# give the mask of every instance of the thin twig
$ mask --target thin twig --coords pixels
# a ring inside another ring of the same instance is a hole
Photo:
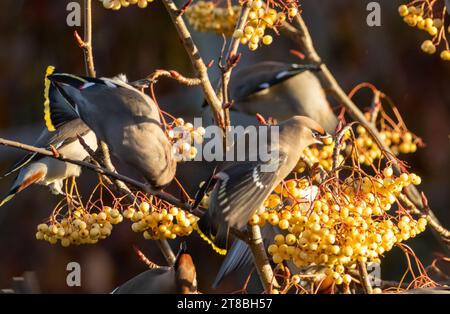
[[[171,18],[178,33],[182,43],[201,82],[201,86],[206,100],[210,107],[215,117],[216,124],[223,127],[224,123],[223,118],[223,114],[220,101],[215,92],[208,75],[208,68],[199,53],[199,51],[193,40],[191,35],[183,19],[182,15],[179,14],[179,10],[175,3],[171,0],[163,0],[164,5]]]
[[[95,71],[93,54],[92,49],[92,13],[91,0],[84,0],[84,36],[83,45],[80,47],[83,49],[85,56],[85,61],[86,71],[89,76],[93,77],[97,76]]]
[[[41,155],[49,157],[66,162],[80,166],[84,168],[109,177],[123,181],[145,192],[156,196],[161,199],[166,201],[178,207],[186,210],[190,210],[190,206],[171,195],[162,191],[155,190],[151,186],[115,172],[112,172],[106,169],[84,161],[70,159],[65,157],[61,153],[59,156],[55,156],[53,152],[44,148],[40,148],[10,140],[0,138],[0,145],[16,148]]]
[[[398,174],[401,172],[398,162],[389,148],[384,142],[375,126],[369,121],[365,117],[354,102],[350,99],[340,86],[326,65],[322,61],[315,48],[308,29],[302,17],[298,14],[295,19],[297,27],[285,22],[283,25],[282,30],[286,35],[298,43],[308,62],[319,65],[321,70],[319,73],[324,88],[332,93],[336,100],[344,106],[351,117],[362,125],[368,132],[383,152],[386,157],[391,163],[395,172]],[[430,208],[425,208],[420,194],[414,186],[408,186],[402,191],[422,213],[427,213],[431,216],[434,216]],[[440,225],[436,217],[434,219]]]
[[[219,86],[218,91],[219,97],[228,93],[227,88],[231,75],[232,70],[237,65],[237,61],[230,62],[232,59],[236,58],[240,43],[240,38],[233,38],[230,43],[226,56],[227,63],[231,64],[223,71],[223,75],[222,79],[221,86]],[[247,1],[242,7],[238,21],[235,28],[234,32],[239,31],[243,31],[248,19],[248,16],[250,12],[252,4],[252,1]],[[226,103],[224,98],[222,101]]]
[[[178,72],[173,70],[169,70],[157,69],[157,70],[152,73],[153,74],[148,75],[146,79],[148,80],[152,83],[156,82],[160,77],[166,77],[171,78],[182,84],[190,86],[200,85],[202,81],[198,78],[189,78],[182,75]]]

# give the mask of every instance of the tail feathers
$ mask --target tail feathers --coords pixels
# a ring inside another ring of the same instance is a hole
[[[0,178],[4,178],[19,170],[25,166],[31,161],[34,159],[37,154],[36,153],[32,153],[27,155],[13,166],[7,173],[3,174]]]
[[[193,226],[194,230],[199,234],[199,236],[211,246],[215,252],[221,255],[227,255],[227,248],[228,228],[219,228],[217,233],[213,233],[211,226],[210,217],[204,216],[198,223]]]
[[[17,190],[13,189],[8,193],[8,194],[0,203],[0,207],[2,207],[2,206],[13,198],[17,192]]]
[[[45,76],[44,83],[44,118],[48,131],[55,131],[57,127],[63,123],[77,118],[78,116],[70,102],[50,78],[61,74],[55,73],[55,68],[52,66],[48,66]],[[69,76],[69,78],[73,84],[77,84],[79,86],[83,85],[86,81],[85,79],[74,76]]]
[[[0,203],[0,207],[2,206],[9,201],[18,193],[22,191],[32,184],[38,181],[44,177],[45,175],[44,171],[39,171],[34,174],[29,176],[24,180],[19,183],[14,185],[7,195]]]
[[[217,274],[212,287],[216,288],[225,277],[230,274],[243,268],[248,266],[252,266],[253,261],[251,252],[247,244],[240,240],[236,240],[233,244],[221,266]]]

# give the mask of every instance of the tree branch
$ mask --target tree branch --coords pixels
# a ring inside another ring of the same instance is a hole
[[[361,284],[366,294],[373,294],[373,291],[372,286],[370,282],[369,277],[367,270],[366,265],[364,262],[358,261],[357,266],[358,266],[358,270],[360,277]]]
[[[322,61],[315,48],[308,29],[302,17],[299,13],[295,19],[297,28],[286,22],[283,24],[282,31],[299,45],[308,62],[319,65],[321,70],[320,75],[321,81],[325,89],[330,91],[336,100],[343,105],[351,117],[362,125],[368,132],[383,152],[386,157],[392,164],[394,171],[399,175],[400,169],[398,162],[388,147],[381,138],[379,133],[374,124],[367,120],[364,115],[353,101],[348,96],[339,85],[337,81],[328,68]],[[418,190],[413,186],[408,186],[402,191],[422,213],[434,216],[430,208],[425,208]],[[435,222],[440,223],[436,218]]]
[[[171,18],[178,33],[182,43],[201,82],[201,86],[203,90],[205,98],[209,105],[214,115],[217,125],[223,127],[224,124],[223,119],[223,113],[220,100],[217,96],[211,84],[208,74],[208,68],[201,57],[198,49],[194,42],[190,33],[177,6],[172,0],[163,0],[164,5]]]
[[[85,61],[86,71],[90,77],[96,77],[96,71],[95,71],[93,54],[92,49],[92,17],[91,0],[84,0],[84,41],[82,46],[84,53],[85,57]]]
[[[250,248],[254,258],[254,262],[260,279],[264,287],[266,293],[270,293],[273,287],[278,288],[280,287],[275,277],[272,269],[265,249],[264,244],[261,233],[260,227],[256,225],[248,226],[250,239],[248,244]]]
[[[200,79],[198,78],[189,78],[182,75],[178,72],[173,70],[165,70],[159,69],[155,71],[152,74],[148,75],[146,79],[150,81],[150,83],[154,83],[161,77],[166,77],[171,78],[182,84],[190,86],[200,85],[202,83]]]

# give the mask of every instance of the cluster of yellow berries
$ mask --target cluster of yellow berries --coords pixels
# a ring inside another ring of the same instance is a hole
[[[396,201],[396,197],[403,188],[411,184],[420,184],[421,180],[417,175],[404,173],[394,178],[392,168],[388,167],[383,170],[383,175],[372,177],[367,176],[362,179],[349,177],[340,187],[340,193],[325,192],[327,187],[322,187],[322,193],[312,201],[300,202],[301,194],[312,187],[305,179],[288,181],[284,185],[277,187],[265,202],[265,207],[252,216],[249,223],[263,226],[270,223],[283,231],[276,235],[273,243],[268,248],[268,252],[272,257],[272,261],[276,264],[291,260],[297,267],[316,265],[325,266],[336,284],[349,284],[352,277],[345,272],[349,269],[355,269],[358,261],[369,263],[380,263],[380,257],[397,243],[404,241],[424,231],[427,223],[426,219],[422,218],[415,220],[406,214],[390,215],[388,212]]]
[[[355,146],[358,153],[358,162],[365,165],[371,165],[375,160],[383,158],[382,152],[370,135],[363,126],[356,127],[356,137],[352,145],[348,141],[350,138],[350,131],[344,135],[344,140],[340,147],[347,155],[351,153]],[[395,155],[412,153],[416,152],[419,139],[409,131],[389,129],[379,131],[381,138]],[[305,149],[303,153],[305,158],[313,164],[318,163],[324,170],[329,171],[332,169],[332,160],[335,143],[333,142],[320,147],[316,146],[312,146]],[[296,167],[295,171],[302,174],[306,168],[306,164],[301,160]],[[337,157],[337,164],[341,165],[344,160],[344,156],[341,152]]]
[[[211,1],[199,1],[189,6],[185,13],[188,21],[196,31],[205,32],[214,32],[220,34],[224,34],[228,36],[232,34],[238,19],[241,6],[237,5],[226,8],[217,7],[215,3]]]
[[[37,226],[36,240],[45,240],[52,244],[56,244],[59,240],[63,247],[67,247],[71,245],[90,244],[94,244],[101,240],[106,238],[110,235],[114,225],[122,222],[123,217],[118,209],[114,209],[105,205],[99,213],[92,213],[87,212],[81,208],[76,210],[66,217],[59,221],[52,219],[48,224],[42,223]]]
[[[182,118],[177,118],[174,122],[175,127],[172,127],[168,132],[168,136],[172,143],[172,152],[174,157],[176,161],[185,161],[194,159],[197,154],[198,150],[194,145],[203,143],[203,138],[206,132],[203,127],[194,128],[194,126],[190,123],[185,123]]]
[[[397,155],[400,153],[405,154],[417,152],[417,139],[411,132],[399,130],[385,130],[380,132],[380,137],[391,150],[393,154]],[[367,165],[371,165],[377,159],[382,158],[382,153],[379,147],[372,139],[364,127],[358,126],[356,130],[357,136],[354,142],[359,154],[358,158],[360,163]],[[352,148],[347,147],[347,151]]]
[[[241,44],[248,45],[248,48],[252,51],[256,50],[260,44],[269,45],[273,42],[273,36],[265,34],[266,30],[279,26],[286,20],[287,16],[291,18],[295,16],[298,12],[297,6],[293,5],[287,9],[287,13],[283,11],[280,12],[273,8],[268,7],[262,0],[256,0],[258,1],[253,1],[246,25],[243,30],[237,30],[233,33],[233,37],[240,40]]]
[[[149,2],[150,3],[154,1],[155,0],[100,0],[103,4],[104,8],[109,9],[115,10],[119,10],[122,7],[127,7],[131,4],[132,5],[136,4],[141,8],[146,8]]]
[[[142,232],[145,239],[150,240],[155,240],[174,239],[178,236],[187,236],[191,234],[193,230],[193,225],[197,223],[198,218],[191,214],[176,207],[171,207],[167,209],[163,208],[161,209],[147,202],[142,202],[137,209],[131,206],[123,212],[124,217],[133,221],[132,228],[133,232]]]
[[[326,139],[328,141],[323,143],[326,144],[320,147],[316,146],[307,147],[303,152],[304,157],[308,160],[313,164],[317,163],[325,170],[330,171],[332,168],[332,162],[333,152],[335,144],[331,137]],[[306,168],[306,164],[301,160],[296,167],[295,171],[299,173],[303,173]],[[342,163],[344,159],[344,155],[340,154],[338,156],[338,164]],[[341,149],[344,150],[347,144],[344,141],[341,146]]]
[[[443,27],[445,27],[443,18],[433,18],[432,12],[428,9],[425,13],[424,6],[428,6],[427,1],[423,1],[423,3],[421,6],[407,5],[400,5],[398,9],[400,15],[403,19],[405,23],[412,27],[416,27],[426,32],[435,39],[437,38]],[[425,40],[421,46],[422,51],[428,54],[432,54],[436,53],[436,48],[439,44],[439,40]],[[450,51],[448,48],[448,43],[446,43],[446,49],[442,50],[440,55],[441,59],[446,61],[450,61]],[[447,31],[450,33],[450,26]]]

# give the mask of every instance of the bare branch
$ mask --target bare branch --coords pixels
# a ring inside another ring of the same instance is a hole
[[[361,284],[366,294],[373,294],[373,290],[370,282],[369,277],[365,263],[361,261],[358,261],[357,267],[358,265],[358,270],[360,277]]]
[[[202,81],[198,78],[188,78],[182,75],[178,72],[173,70],[167,70],[159,69],[152,73],[152,74],[148,75],[146,79],[150,81],[151,83],[155,83],[160,77],[166,77],[171,78],[182,84],[190,86],[200,85]]]
[[[297,27],[285,22],[282,28],[283,32],[297,43],[305,56],[306,61],[319,65],[321,70],[319,73],[324,88],[332,93],[336,100],[343,105],[351,117],[362,125],[368,132],[383,152],[386,157],[392,164],[394,171],[399,175],[400,169],[398,162],[389,148],[384,142],[374,124],[367,120],[364,115],[357,106],[342,89],[326,65],[322,61],[315,48],[308,29],[302,17],[298,14],[295,19]],[[429,207],[425,208],[418,190],[413,186],[408,186],[402,191],[422,213],[428,214],[434,216],[434,215]],[[440,224],[436,217],[434,221]]]
[[[279,285],[275,277],[265,250],[264,244],[261,233],[260,227],[256,225],[252,226],[249,226],[249,231],[250,237],[249,246],[253,255],[255,265],[262,283],[266,292],[266,293],[270,293],[273,287],[278,288]]]
[[[223,127],[223,114],[220,100],[217,96],[211,84],[208,74],[208,68],[201,57],[197,48],[177,6],[172,0],[162,0],[176,28],[182,43],[201,82],[201,86],[203,90],[205,98],[209,105],[214,115],[217,125]]]
[[[83,49],[84,53],[85,61],[86,73],[90,76],[95,78],[96,74],[92,49],[92,15],[91,0],[84,0],[84,38],[81,42],[81,38],[78,36],[77,40],[79,44],[79,46]],[[77,37],[78,33],[75,33],[75,37]]]

